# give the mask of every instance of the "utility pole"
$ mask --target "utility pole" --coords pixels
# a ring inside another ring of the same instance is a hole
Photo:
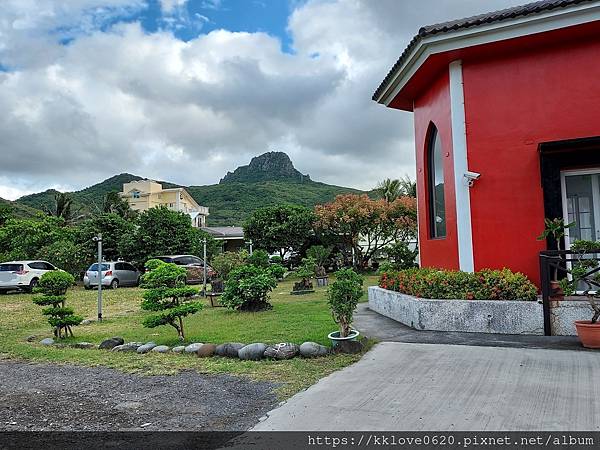
[[[206,261],[207,255],[207,241],[206,236],[203,240],[203,275],[204,273],[203,280],[203,296],[206,297],[207,279],[207,259]]]
[[[102,315],[102,234],[98,234],[98,236],[92,239],[97,242],[98,254],[97,266],[98,272],[97,270],[98,276],[98,298],[97,302],[98,314],[98,321],[101,322],[103,318]]]

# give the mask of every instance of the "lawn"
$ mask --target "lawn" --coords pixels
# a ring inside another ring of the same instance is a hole
[[[324,376],[358,360],[361,355],[339,355],[309,360],[298,358],[287,361],[243,361],[218,357],[198,358],[194,355],[158,354],[152,353],[143,355],[40,345],[38,340],[53,336],[50,327],[41,313],[42,308],[32,303],[30,294],[0,295],[0,357],[52,362],[111,367],[122,371],[146,374],[172,374],[185,369],[191,369],[203,373],[226,373],[249,377],[253,379],[279,383],[278,396],[285,398],[314,383]],[[290,291],[294,280],[289,279],[280,283],[271,294],[272,310],[258,313],[243,313],[220,308],[211,308],[207,301],[203,311],[185,319],[186,343],[261,342],[268,343],[313,341],[329,345],[327,334],[336,329],[327,305],[326,288],[317,288],[315,293],[301,296],[291,296]],[[75,338],[63,341],[67,343],[84,341],[98,344],[107,337],[120,336],[127,341],[150,341],[170,346],[179,345],[176,332],[171,326],[145,328],[140,324],[147,313],[139,308],[143,289],[124,288],[103,291],[104,307],[104,321],[74,327]],[[67,304],[85,318],[95,318],[97,314],[97,291],[86,291],[81,288],[74,288],[68,294]],[[376,276],[365,277],[365,302],[367,286],[376,284]],[[30,334],[37,336],[33,343],[25,341]]]

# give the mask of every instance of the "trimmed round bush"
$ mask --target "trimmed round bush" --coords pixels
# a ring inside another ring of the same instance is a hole
[[[249,264],[239,267],[231,272],[225,284],[224,291],[220,299],[221,304],[231,309],[235,309],[245,311],[260,311],[273,308],[268,299],[268,294],[277,284],[276,280],[269,270]]]

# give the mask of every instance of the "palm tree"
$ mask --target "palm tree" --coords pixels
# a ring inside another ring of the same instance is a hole
[[[105,194],[101,208],[96,208],[102,213],[113,213],[117,214],[123,218],[127,220],[132,219],[136,217],[136,211],[132,210],[128,202],[120,196],[118,192],[113,191]]]
[[[402,195],[401,185],[401,181],[397,179],[392,180],[388,178],[380,182],[375,189],[376,194],[390,204],[392,202]]]
[[[402,195],[414,198],[416,198],[417,194],[416,181],[412,180],[409,175],[405,175],[402,179],[399,180],[400,184],[400,188]]]
[[[76,216],[72,210],[73,200],[70,195],[71,194],[58,192],[54,196],[54,205],[52,210],[48,210],[48,215],[64,219],[65,223],[71,223],[83,217],[83,215]],[[76,211],[78,213],[80,209]]]

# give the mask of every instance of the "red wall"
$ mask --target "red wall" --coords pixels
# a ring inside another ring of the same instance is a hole
[[[456,214],[452,146],[451,122],[449,88],[449,71],[445,71],[429,86],[428,91],[414,102],[414,114],[417,172],[420,260],[422,266],[458,269],[458,250],[456,228]],[[426,182],[428,176],[425,158],[428,134],[430,123],[434,123],[441,137],[444,157],[444,168],[446,219],[447,234],[446,238],[438,239],[431,239],[429,235],[429,200],[427,195]]]
[[[546,49],[486,60],[463,58],[463,70],[469,170],[481,173],[481,178],[470,191],[472,216],[474,261],[476,269],[506,267],[523,272],[535,281],[539,282],[538,251],[545,249],[545,243],[535,240],[543,228],[544,213],[538,147],[539,143],[600,135],[600,41],[593,39],[570,44],[547,46]],[[439,104],[427,106],[431,117],[447,116],[447,95],[441,95],[436,87],[426,97],[435,96]],[[417,142],[418,167],[422,169],[421,133],[425,116],[418,113]],[[425,265],[432,265],[434,245],[423,240]],[[445,264],[456,258],[456,252],[446,249],[447,253],[441,259]],[[423,193],[424,180],[420,180],[420,188]]]

